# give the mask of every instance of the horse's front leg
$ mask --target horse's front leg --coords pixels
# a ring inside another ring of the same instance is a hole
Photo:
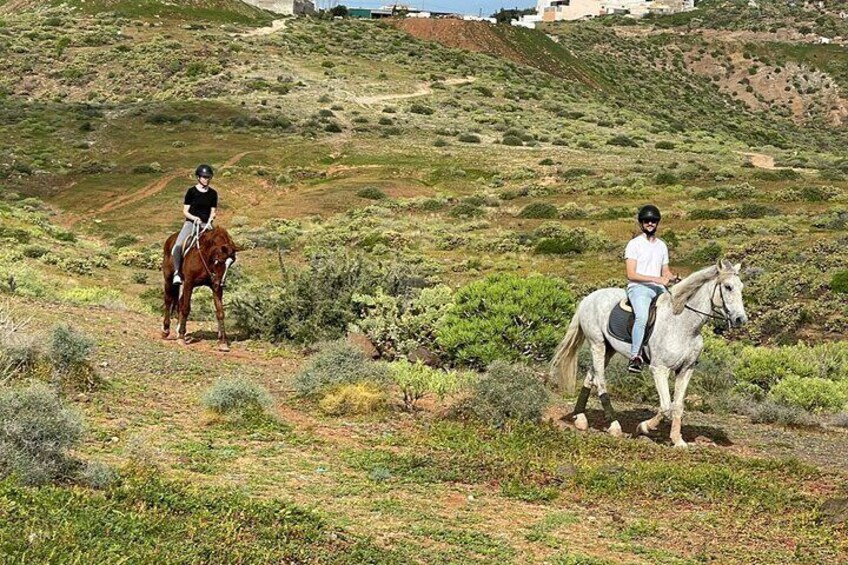
[[[652,418],[644,421],[639,424],[637,428],[637,433],[647,435],[652,431],[656,430],[664,417],[670,416],[671,406],[671,400],[668,380],[670,372],[668,368],[661,366],[651,366],[651,369],[657,391],[659,396],[660,408],[656,415]]]
[[[681,430],[682,424],[682,417],[684,410],[684,403],[688,384],[694,370],[694,366],[683,368],[677,375],[675,385],[674,401],[672,405],[672,423],[670,437],[675,447],[682,448],[686,448],[687,444],[682,438]]]
[[[186,327],[191,308],[191,296],[192,298],[193,287],[190,281],[184,281],[179,299],[179,312],[178,335],[180,343],[185,344],[186,342]]]
[[[222,296],[223,289],[219,289],[213,292],[213,295],[218,325],[218,336],[219,342],[218,349],[221,351],[230,351],[227,335],[226,337],[223,303]]]

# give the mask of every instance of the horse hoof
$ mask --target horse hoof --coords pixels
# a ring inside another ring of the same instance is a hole
[[[187,342],[185,338],[181,337],[177,340],[179,344],[184,346],[187,345]]]
[[[168,330],[162,330],[161,333],[161,337],[162,339],[166,339],[169,337],[170,333],[170,331]]]
[[[229,345],[225,343],[221,343],[218,347],[218,350],[222,352],[228,352],[231,350],[230,349]]]
[[[614,437],[619,438],[623,436],[623,434],[619,423],[616,419],[610,426],[607,432]]]
[[[642,421],[637,427],[637,435],[650,435],[650,430],[648,426],[646,421]]]
[[[580,431],[586,431],[589,427],[587,419],[584,413],[576,415],[574,423],[576,429]]]
[[[679,440],[674,441],[674,447],[677,448],[684,449],[688,448],[688,443],[681,439],[677,439]]]

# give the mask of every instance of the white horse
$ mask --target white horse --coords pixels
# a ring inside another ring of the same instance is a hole
[[[672,417],[670,438],[676,447],[688,446],[681,436],[681,423],[687,386],[703,347],[701,329],[709,318],[723,319],[732,326],[740,326],[747,322],[742,296],[743,285],[739,278],[740,265],[732,265],[725,260],[715,265],[697,271],[660,296],[656,304],[656,319],[653,332],[646,345],[650,366],[659,396],[660,408],[656,416],[639,424],[636,433],[647,434],[658,427],[664,417]],[[551,363],[551,375],[570,396],[575,393],[577,378],[577,353],[585,337],[589,342],[593,366],[588,372],[574,408],[575,425],[580,430],[589,429],[584,411],[592,387],[596,386],[607,420],[611,422],[608,431],[615,436],[621,436],[621,428],[607,394],[604,372],[607,364],[616,352],[629,357],[630,345],[613,337],[608,330],[608,321],[611,311],[627,295],[622,288],[605,288],[594,291],[579,303],[565,336],[557,348]],[[675,375],[674,402],[670,399],[669,378],[672,371]]]

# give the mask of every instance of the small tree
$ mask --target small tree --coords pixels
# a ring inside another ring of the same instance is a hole
[[[334,17],[341,17],[343,18],[349,16],[349,9],[344,5],[337,5],[329,10],[330,15]]]

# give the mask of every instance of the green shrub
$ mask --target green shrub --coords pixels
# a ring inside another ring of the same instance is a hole
[[[399,386],[403,394],[404,404],[407,410],[411,411],[415,410],[417,401],[429,394],[436,394],[440,399],[447,395],[457,393],[472,382],[474,374],[466,372],[446,371],[429,367],[420,361],[413,363],[405,361],[397,361],[389,365],[390,375],[394,383]]]
[[[710,242],[705,245],[698,247],[687,255],[687,260],[694,265],[705,265],[716,261],[722,256],[723,250],[721,246],[718,242]]]
[[[534,202],[524,207],[517,217],[531,219],[554,219],[558,217],[558,209],[552,204],[541,202]]]
[[[554,238],[545,238],[538,241],[534,248],[534,252],[538,254],[566,255],[571,254],[581,254],[585,249],[584,243],[576,239],[564,237],[556,237]]]
[[[296,374],[294,384],[296,390],[301,396],[313,397],[330,389],[348,384],[353,384],[365,381],[376,383],[384,383],[388,378],[388,371],[385,365],[371,361],[361,349],[345,341],[342,340],[325,344],[321,347],[320,351],[311,357],[306,365]]]
[[[373,200],[383,200],[389,197],[383,191],[376,187],[366,187],[359,190],[356,194],[358,197]]]
[[[26,245],[22,250],[22,254],[26,257],[30,258],[37,259],[43,256],[49,252],[48,249],[38,245]]]
[[[505,135],[502,139],[501,144],[508,146],[523,146],[524,144],[523,140],[519,137],[512,135]]]
[[[495,361],[489,365],[485,375],[479,379],[474,387],[473,394],[469,402],[469,408],[481,420],[495,427],[501,427],[510,421],[539,422],[548,403],[548,394],[541,380],[526,366],[519,364],[510,364],[503,361]]]
[[[463,201],[454,206],[448,214],[453,217],[475,217],[483,215],[484,211],[480,206],[471,202]]]
[[[813,346],[799,345],[769,348],[765,347],[744,347],[738,357],[738,365],[734,372],[738,382],[742,385],[753,385],[763,392],[767,392],[781,380],[792,377],[803,379],[819,378],[835,381],[848,381],[848,345],[839,342],[835,343],[826,343]]]
[[[673,173],[666,171],[657,174],[654,178],[654,183],[657,185],[673,185],[679,183],[679,177]]]
[[[848,405],[848,380],[836,381],[818,377],[800,377],[793,375],[789,375],[779,381],[770,389],[769,397],[780,403],[801,408],[813,412],[837,412]]]
[[[675,145],[674,143],[667,141],[659,141],[655,143],[655,147],[656,149],[665,150],[674,150],[676,146]]]
[[[217,415],[224,416],[248,417],[262,413],[270,408],[273,404],[273,400],[269,392],[263,387],[252,382],[245,378],[218,379],[202,396],[201,402],[204,407]]]
[[[607,141],[607,145],[617,146],[624,147],[638,147],[639,145],[637,141],[630,137],[626,135],[617,135]]]
[[[75,388],[80,387],[87,389],[93,389],[97,383],[97,377],[91,362],[91,357],[94,347],[93,341],[73,328],[64,324],[59,324],[52,329],[48,354],[52,365],[54,377],[57,381]]]
[[[449,146],[448,142],[442,138],[438,138],[434,141],[433,145],[436,147],[442,147]]]
[[[801,178],[801,174],[791,169],[780,169],[778,170],[759,170],[753,173],[753,178],[760,180],[775,182],[790,180],[797,180]]]
[[[465,143],[471,143],[478,144],[482,142],[480,136],[472,133],[463,133],[458,136],[458,141]]]
[[[834,273],[831,279],[830,286],[831,290],[835,293],[840,294],[848,294],[848,270],[842,270]]]
[[[363,255],[340,250],[311,255],[308,268],[285,267],[283,280],[276,284],[249,284],[233,293],[230,309],[238,327],[248,335],[277,340],[286,339],[302,343],[309,343],[341,337],[356,318],[353,296],[359,294],[374,294],[380,289],[393,296],[406,295],[415,287],[419,287],[427,281],[421,273],[427,267],[404,261],[395,260],[378,262]]]
[[[377,349],[382,358],[391,359],[407,355],[420,347],[424,347],[432,353],[437,352],[436,332],[452,302],[452,289],[445,285],[439,285],[432,288],[425,288],[410,298],[403,298],[391,296],[380,290],[373,295],[360,294],[353,297],[360,319],[357,323],[359,329],[365,333]]]
[[[564,171],[560,173],[560,177],[566,180],[572,180],[588,176],[593,176],[596,174],[596,170],[585,168],[572,168]]]
[[[25,484],[34,485],[69,477],[76,471],[78,464],[69,454],[83,436],[83,421],[77,412],[63,406],[55,391],[39,383],[26,388],[0,389],[0,476],[13,476]]]
[[[448,311],[442,324],[437,330],[437,343],[455,361],[462,364],[483,367],[495,360],[524,360],[547,361],[561,338],[575,307],[574,295],[564,281],[539,275],[496,274],[469,284],[457,291],[454,298],[454,304]]]
[[[415,103],[410,106],[409,112],[417,114],[426,115],[432,115],[434,112],[433,108],[419,103]]]
[[[786,426],[801,425],[807,425],[812,424],[812,418],[803,409],[798,406],[782,404],[769,399],[760,402],[746,403],[747,405],[744,410],[750,418],[753,423],[759,423],[778,424]]]

